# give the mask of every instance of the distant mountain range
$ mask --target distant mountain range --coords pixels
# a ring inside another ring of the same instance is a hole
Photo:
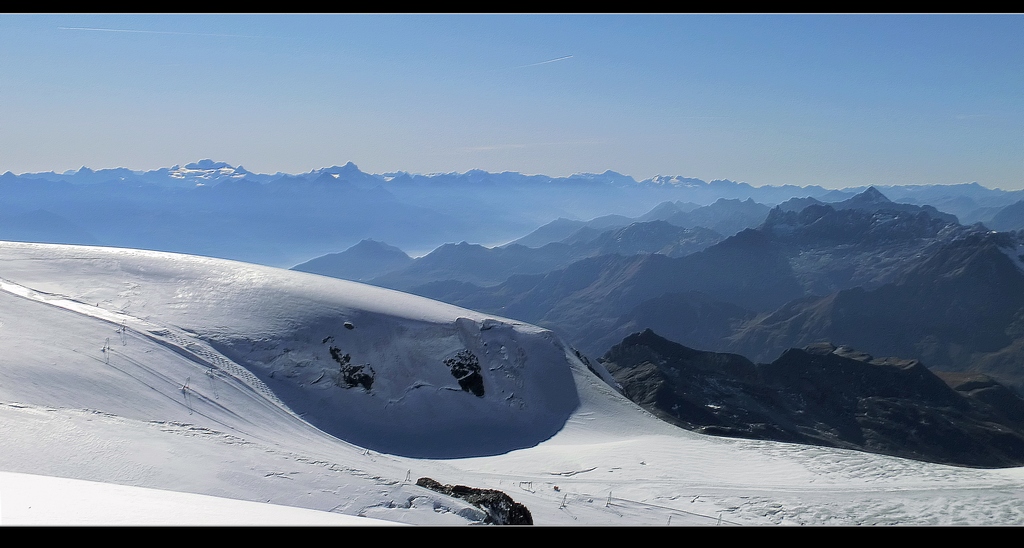
[[[686,345],[721,352],[736,352],[766,361],[788,349],[830,340],[878,354],[915,358],[938,370],[986,373],[1018,390],[1024,390],[1024,331],[1018,325],[1024,315],[1024,276],[1020,236],[1016,232],[996,233],[981,225],[964,226],[952,215],[925,206],[893,203],[875,188],[834,204],[811,203],[799,211],[773,208],[756,229],[747,229],[714,244],[709,240],[673,256],[657,249],[687,230],[664,221],[639,222],[602,231],[584,225],[565,239],[536,248],[514,245],[494,249],[466,244],[445,246],[403,267],[370,280],[378,284],[542,325],[558,331],[586,354],[596,357],[630,333],[650,328]],[[593,244],[608,241],[633,243],[615,250]],[[556,223],[534,234],[536,244],[544,230],[557,237]],[[657,210],[671,216],[671,207],[661,205]]]
[[[511,277],[496,287],[464,288],[465,294],[457,303],[485,309],[500,308],[501,312],[546,325],[573,325],[583,338],[573,340],[589,352],[596,353],[627,334],[615,332],[615,339],[597,341],[593,337],[610,337],[616,323],[634,314],[633,309],[652,299],[664,299],[728,303],[731,310],[744,309],[751,313],[771,311],[794,299],[854,287],[876,287],[896,278],[909,262],[934,243],[979,229],[963,227],[947,214],[933,219],[928,210],[915,206],[892,208],[880,201],[877,212],[863,209],[835,209],[828,205],[811,205],[799,213],[773,210],[758,222],[759,228],[744,230],[701,251],[675,257],[662,254],[630,254],[597,256],[572,263],[566,268],[535,275]],[[425,286],[421,288],[402,287],[435,298],[456,298],[451,292],[436,293],[445,286]],[[464,260],[462,268],[471,271],[476,263]],[[605,329],[596,329],[592,322],[603,322]],[[648,226],[655,221],[630,226]]]
[[[650,328],[684,344],[716,351],[741,352],[759,361],[789,349],[829,339],[877,354],[917,358],[935,369],[984,371],[1017,389],[1024,389],[1024,311],[1018,212],[1022,191],[991,190],[975,184],[830,190],[812,186],[759,187],[725,180],[707,182],[685,177],[656,177],[642,181],[610,171],[559,178],[475,170],[460,174],[364,173],[351,163],[296,174],[256,174],[223,162],[207,160],[144,172],[120,169],[0,175],[0,238],[176,251],[282,266],[304,263],[299,269],[378,284],[540,324],[559,331],[583,351],[597,357],[630,333]],[[978,221],[995,223],[1004,232],[994,233]]]
[[[383,249],[381,244],[367,240],[340,254],[329,255],[292,267],[297,270],[353,280],[364,281],[393,289],[406,290],[436,281],[460,281],[486,286],[498,285],[514,275],[544,273],[563,268],[582,259],[610,254],[625,256],[656,253],[673,257],[683,256],[702,250],[724,238],[721,234],[701,227],[689,229],[676,226],[663,221],[642,222],[601,232],[584,227],[562,241],[548,243],[538,249],[515,244],[491,248],[469,243],[445,244],[425,256],[406,262],[389,259],[398,248]],[[379,274],[358,279],[345,275],[345,269],[362,267],[356,265],[363,265]]]
[[[366,238],[384,242],[420,256],[445,243],[466,241],[490,246],[507,243],[558,218],[577,220],[613,216],[622,228],[632,221],[664,220],[685,228],[699,226],[730,236],[745,223],[698,208],[731,199],[755,208],[770,207],[795,198],[832,202],[847,200],[865,188],[831,190],[816,186],[760,186],[725,180],[706,182],[691,177],[661,176],[639,181],[613,171],[557,177],[479,171],[424,175],[401,172],[367,174],[351,163],[298,174],[260,174],[223,162],[203,161],[142,172],[123,168],[0,175],[0,201],[5,209],[0,238],[23,241],[82,243],[194,253],[287,267],[330,253],[338,253]],[[929,204],[968,223],[991,221],[1006,207],[1024,199],[1022,191],[991,190],[973,183],[960,185],[878,187],[891,199],[908,204]],[[670,220],[667,215],[637,219],[667,201],[679,216]],[[1021,228],[1008,212],[1000,217],[1000,229]],[[561,240],[556,233],[551,239],[522,245],[536,246]],[[39,214],[52,220],[41,227]],[[18,215],[34,212],[35,220]]]

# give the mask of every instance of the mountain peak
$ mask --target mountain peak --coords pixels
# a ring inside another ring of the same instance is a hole
[[[860,203],[889,203],[892,201],[874,187],[871,186],[861,193],[856,195],[847,201],[851,203],[857,202]]]
[[[683,188],[691,188],[706,187],[707,183],[701,179],[676,176],[671,176],[658,175],[640,182],[642,184],[662,187]]]
[[[194,163],[186,164],[185,169],[204,170],[230,168],[234,167],[225,162],[215,162],[210,159],[204,159]]]

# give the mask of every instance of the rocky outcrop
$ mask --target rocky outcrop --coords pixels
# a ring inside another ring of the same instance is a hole
[[[1024,344],[1024,278],[1019,257],[1022,249],[1019,235],[976,230],[968,231],[929,249],[907,263],[891,282],[876,288],[855,287],[828,294],[796,300],[743,326],[729,340],[729,349],[764,361],[791,347],[799,347],[821,340],[841,341],[877,354],[907,356],[920,359],[933,369],[949,371],[972,371],[988,374],[1024,394],[1024,373],[1021,349]]]
[[[821,343],[786,351],[770,364],[756,364],[740,355],[699,351],[671,342],[649,330],[629,336],[602,358],[603,363],[621,385],[626,396],[668,422],[703,433],[848,448],[939,463],[983,467],[1021,466],[1024,462],[1024,400],[985,375],[950,375],[945,381],[928,370],[920,361],[873,357],[845,346]]]
[[[352,364],[350,354],[342,354],[339,348],[332,345],[329,349],[331,356],[340,366],[338,377],[338,384],[346,388],[352,388],[356,386],[361,386],[367,391],[371,390],[375,375],[374,370],[367,364]]]
[[[444,485],[428,477],[424,477],[417,480],[416,485],[453,497],[464,500],[484,511],[487,516],[483,523],[501,525],[533,525],[532,515],[525,505],[516,502],[505,493],[499,490],[475,488],[461,485]]]
[[[485,394],[483,379],[480,373],[481,369],[477,356],[468,350],[462,350],[457,353],[455,357],[449,358],[444,360],[445,365],[449,368],[451,374],[456,379],[463,390],[471,393],[478,397],[483,397]]]

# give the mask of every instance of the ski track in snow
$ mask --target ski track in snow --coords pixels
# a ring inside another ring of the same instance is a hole
[[[227,375],[258,393],[266,400],[291,413],[285,404],[271,391],[269,387],[249,371],[228,359],[205,343],[196,339],[182,330],[171,326],[155,324],[152,320],[143,320],[122,312],[110,311],[62,296],[45,293],[0,278],[0,290],[21,297],[112,323],[167,347],[215,372],[213,378],[219,373]],[[145,368],[141,363],[135,362],[138,367]]]

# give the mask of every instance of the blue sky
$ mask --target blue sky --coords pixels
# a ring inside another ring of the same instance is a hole
[[[990,187],[1024,189],[1024,15],[4,15],[0,17],[0,171],[22,172],[113,167],[152,169],[209,157],[260,172],[298,172],[352,161],[368,172],[516,171],[557,176],[610,169],[642,179],[656,174],[740,180],[759,185],[949,184],[974,181]]]

